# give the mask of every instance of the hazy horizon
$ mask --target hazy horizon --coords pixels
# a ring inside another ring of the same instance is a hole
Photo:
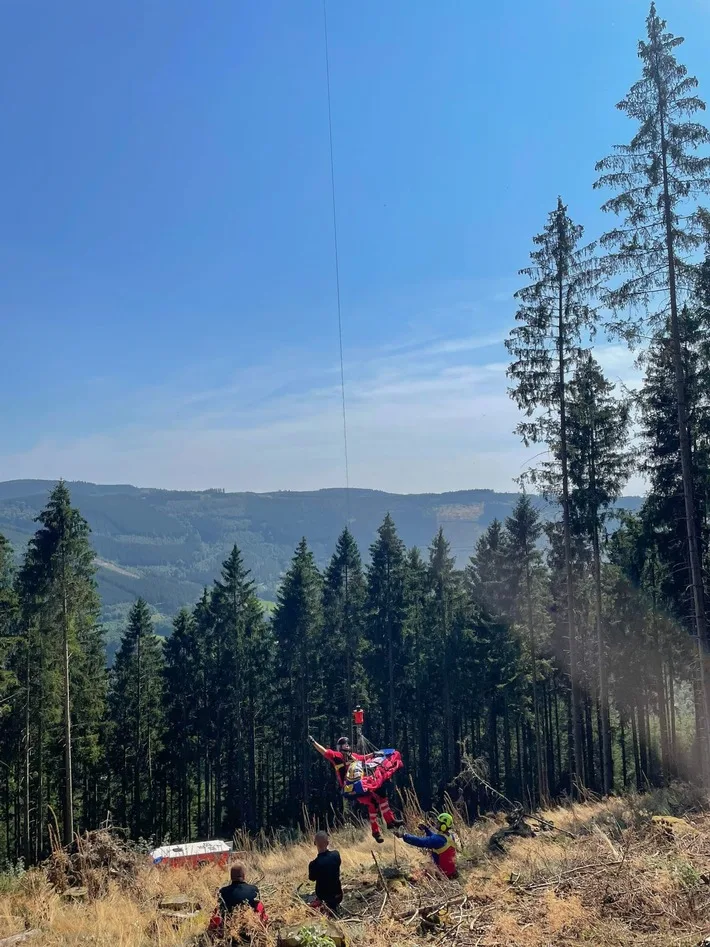
[[[174,492],[185,492],[206,493],[222,489],[227,493],[246,493],[267,495],[273,493],[311,493],[331,491],[365,491],[402,496],[431,495],[444,495],[467,492],[490,491],[499,494],[519,493],[521,489],[514,483],[508,488],[499,488],[476,485],[460,486],[445,490],[419,490],[415,491],[395,490],[387,490],[382,488],[357,484],[325,486],[317,486],[297,490],[287,487],[276,488],[269,490],[247,490],[231,489],[218,484],[207,486],[185,487],[175,487],[152,483],[144,483],[115,480],[96,481],[80,477],[74,478],[60,477],[23,477],[0,480],[0,484],[31,482],[56,483],[61,479],[69,485],[78,484],[101,487],[128,487],[139,490],[152,490]],[[646,489],[641,478],[636,478],[642,487],[637,491],[625,489],[621,497],[644,496]],[[539,495],[540,491],[527,488],[528,494]]]

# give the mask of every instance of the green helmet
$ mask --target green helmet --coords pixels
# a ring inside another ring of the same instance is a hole
[[[453,823],[453,819],[451,815],[446,812],[442,812],[438,817],[438,822],[440,827],[443,827],[448,830],[452,829]]]

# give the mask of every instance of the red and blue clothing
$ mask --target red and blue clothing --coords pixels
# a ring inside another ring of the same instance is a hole
[[[372,833],[375,838],[380,835],[379,815],[381,814],[386,825],[390,826],[396,823],[395,817],[391,810],[383,789],[368,792],[364,787],[356,786],[360,791],[346,793],[346,798],[351,798],[355,800],[366,808],[369,822]],[[339,786],[343,790],[345,786],[348,767],[352,761],[364,762],[370,759],[371,755],[367,756],[355,753],[349,753],[347,758],[343,753],[330,749],[325,749],[324,756],[334,767]]]
[[[355,753],[350,753],[347,758],[342,752],[330,749],[325,749],[323,753],[324,757],[333,765],[338,783],[341,789],[344,787],[347,770],[350,762],[353,760],[364,762],[367,757],[363,755]]]
[[[456,847],[452,833],[435,832],[426,826],[420,826],[425,833],[424,837],[408,834],[404,834],[401,839],[407,844],[430,851],[433,861],[442,872],[449,878],[453,878],[457,876],[456,853]]]

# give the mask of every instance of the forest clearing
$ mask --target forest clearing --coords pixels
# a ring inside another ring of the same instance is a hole
[[[539,814],[555,826],[530,838],[508,838],[503,853],[490,852],[488,840],[503,820],[483,820],[470,827],[457,820],[456,828],[461,844],[458,881],[432,876],[410,884],[409,875],[424,868],[428,860],[392,838],[376,851],[364,828],[344,827],[332,832],[333,845],[342,852],[344,893],[343,916],[335,923],[350,945],[410,947],[424,943],[440,947],[539,947],[570,944],[641,945],[690,947],[701,943],[710,930],[710,818],[695,790],[676,786],[642,795],[572,804]],[[133,870],[106,877],[94,870],[86,902],[67,899],[49,883],[46,867],[35,868],[11,880],[5,877],[0,902],[0,939],[31,928],[38,932],[27,941],[37,947],[84,944],[99,947],[139,947],[154,944],[170,947],[202,943],[219,886],[225,883],[225,870],[214,867],[160,870],[137,860]],[[313,924],[318,915],[299,899],[297,889],[308,875],[307,864],[314,853],[309,835],[288,846],[264,843],[241,852],[250,879],[257,883],[270,919],[265,931],[252,913],[245,921],[245,943],[266,947],[277,944],[280,930]],[[167,916],[159,904],[179,895],[199,911],[183,919]],[[91,898],[92,883],[99,895]],[[245,838],[234,841],[246,848]]]

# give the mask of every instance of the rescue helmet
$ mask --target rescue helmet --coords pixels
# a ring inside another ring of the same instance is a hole
[[[439,827],[448,830],[452,829],[453,823],[453,819],[451,815],[447,812],[443,812],[439,814],[438,819]]]
[[[350,749],[350,742],[348,737],[343,736],[337,740],[337,745],[338,750],[346,749]]]

